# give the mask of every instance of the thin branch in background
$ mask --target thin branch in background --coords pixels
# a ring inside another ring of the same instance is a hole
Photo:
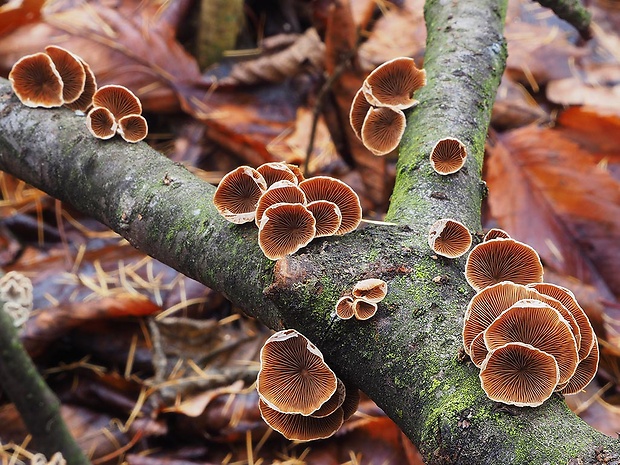
[[[587,40],[591,39],[593,35],[591,27],[591,13],[581,4],[579,0],[536,0],[542,6],[550,9],[560,18],[572,25],[579,33],[582,39]]]

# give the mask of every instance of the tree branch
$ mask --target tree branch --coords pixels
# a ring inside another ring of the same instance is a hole
[[[542,6],[550,9],[560,18],[572,25],[579,33],[582,39],[587,40],[591,39],[593,35],[591,27],[591,20],[592,16],[590,12],[581,4],[580,0],[536,0]]]

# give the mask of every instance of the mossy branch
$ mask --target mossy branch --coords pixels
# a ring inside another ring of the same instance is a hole
[[[591,21],[592,17],[591,13],[581,4],[580,0],[535,0],[542,6],[551,9],[557,16],[572,25],[579,33],[582,39],[587,40],[591,39],[592,37]]]

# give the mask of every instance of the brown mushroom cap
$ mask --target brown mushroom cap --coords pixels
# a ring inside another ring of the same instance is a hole
[[[346,389],[346,396],[341,408],[343,409],[344,415],[344,421],[348,420],[357,410],[359,405],[360,398],[360,394],[359,389],[353,386],[349,385],[345,385]]]
[[[464,166],[467,156],[467,150],[465,145],[457,138],[448,137],[438,141],[433,147],[429,159],[433,168],[438,174],[445,175],[452,174],[458,171]]]
[[[337,377],[337,388],[333,395],[317,410],[310,415],[313,417],[320,418],[325,417],[335,412],[339,408],[341,407],[345,399],[346,393],[346,388],[343,382]]]
[[[255,217],[256,206],[261,195],[266,189],[266,184],[264,178],[254,169],[248,166],[240,166],[223,177],[218,186],[214,195],[213,200],[215,206],[221,215],[227,220],[237,224],[253,221]]]
[[[140,115],[142,112],[142,106],[140,101],[136,95],[124,86],[116,85],[107,85],[98,89],[93,96],[93,105],[96,107],[105,107],[111,111],[117,121],[123,117],[129,115]]]
[[[369,279],[365,279],[358,282],[353,286],[352,293],[353,297],[366,300],[367,302],[378,303],[387,295],[388,287],[386,282],[377,278],[371,278]]]
[[[315,412],[333,395],[337,388],[337,380],[335,374],[324,361],[322,353],[306,337],[294,330],[284,330],[275,333],[266,341],[260,353],[260,368],[257,380],[257,389],[259,396],[269,407],[283,413],[294,413],[304,415],[309,415]]]
[[[97,85],[95,76],[90,67],[87,63],[80,59],[81,64],[85,73],[85,80],[84,89],[78,99],[71,103],[65,103],[65,106],[74,111],[84,113],[84,115],[92,105],[93,96],[97,89]]]
[[[133,115],[128,115],[123,117],[118,120],[118,125],[117,130],[124,140],[131,143],[135,143],[144,139],[148,133],[148,125],[146,119],[140,115],[135,114]]]
[[[405,116],[401,110],[395,110],[386,107],[372,108],[368,112],[361,129],[361,138],[364,145],[375,155],[380,156],[389,153],[398,147],[401,139],[406,127],[406,120]]]
[[[537,348],[555,357],[560,371],[559,383],[563,383],[569,380],[574,373],[579,361],[577,347],[572,332],[568,323],[557,310],[540,301],[531,299],[523,299],[503,312],[489,326],[484,333],[484,340],[487,347],[490,351],[511,342],[521,342]]]
[[[527,406],[535,407],[540,405],[553,394],[559,378],[559,370],[557,362],[553,356],[530,345],[519,342],[512,342],[492,350],[484,361],[479,375],[483,389],[491,400],[522,407]]]
[[[51,45],[45,48],[46,53],[50,56],[56,68],[60,75],[63,82],[63,103],[68,104],[76,101],[80,96],[84,90],[86,77],[86,73],[79,57],[59,46]]]
[[[110,139],[116,134],[117,124],[112,113],[107,108],[101,107],[95,107],[86,115],[86,124],[90,133],[97,138],[102,139]]]
[[[360,88],[353,99],[349,115],[351,126],[356,136],[361,140],[362,136],[361,134],[364,121],[369,111],[372,107],[367,101],[362,88]]]
[[[347,320],[351,318],[355,315],[353,308],[353,303],[354,299],[350,296],[342,296],[337,302],[335,308],[336,314],[339,318]]]
[[[415,66],[415,62],[412,58],[404,57],[399,57],[386,62],[381,65],[371,72],[364,82],[362,88],[368,102],[372,105],[376,106],[391,107],[402,110],[411,107],[419,102],[413,98],[414,92],[426,85],[426,73],[424,69],[419,69]]]
[[[289,170],[294,173],[296,177],[298,182],[297,184],[304,180],[305,178],[303,173],[299,166],[294,164],[289,163],[285,163]]]
[[[296,185],[299,183],[297,175],[290,169],[288,164],[281,162],[270,162],[262,164],[255,169],[262,175],[266,182],[268,188],[276,182],[284,180],[288,181]]]
[[[366,299],[360,298],[355,298],[352,305],[355,317],[359,320],[366,320],[372,318],[376,313],[378,308],[377,303],[367,301]]]
[[[488,230],[484,237],[483,238],[483,242],[498,238],[502,238],[506,239],[510,238],[510,237],[507,232],[499,228],[493,228],[489,230]]]
[[[475,246],[468,255],[465,267],[465,277],[469,284],[477,291],[494,284],[504,281],[511,281],[518,284],[529,284],[543,281],[543,268],[538,253],[528,245],[513,239],[503,239],[499,238],[491,241],[483,242]]]
[[[268,207],[264,212],[259,226],[258,241],[260,247],[267,258],[275,260],[295,252],[306,245],[316,236],[316,222],[311,212],[303,204],[278,203]]]
[[[257,226],[259,226],[263,215],[266,209],[270,206],[279,203],[298,203],[304,205],[306,204],[306,197],[303,191],[296,184],[288,180],[280,180],[270,185],[267,190],[263,192],[258,201],[256,208],[255,222]]]
[[[37,53],[36,54],[24,56],[14,64],[9,74],[9,79],[11,83],[13,90],[21,102],[28,107],[40,107],[49,108],[61,106],[63,102],[63,83],[61,77],[52,60],[46,53]]]
[[[478,368],[480,368],[488,354],[488,350],[484,341],[484,332],[481,332],[474,338],[469,348],[469,354],[472,361]]]
[[[316,237],[321,237],[334,235],[341,225],[342,219],[342,215],[339,208],[335,203],[324,200],[317,200],[307,204],[306,207],[314,215],[316,222]]]
[[[335,178],[324,176],[316,176],[300,182],[299,187],[305,192],[308,203],[320,200],[325,200],[335,203],[340,210],[342,217],[342,222],[335,234],[342,235],[352,231],[356,229],[360,222],[362,217],[362,210],[360,200],[357,194],[345,183]]]
[[[439,255],[451,258],[456,258],[465,254],[471,246],[472,242],[472,237],[467,227],[455,220],[451,219],[440,219],[431,226],[428,237],[428,243],[431,249]]]
[[[331,414],[320,418],[295,414],[286,414],[273,409],[263,401],[259,399],[259,408],[261,416],[270,427],[280,433],[289,440],[306,441],[329,438],[342,426],[344,420],[343,409],[339,408]]]
[[[575,372],[566,385],[561,390],[562,393],[566,395],[575,394],[585,388],[595,376],[598,368],[599,358],[599,354],[598,341],[594,335],[595,342],[590,352],[587,357],[579,362]]]

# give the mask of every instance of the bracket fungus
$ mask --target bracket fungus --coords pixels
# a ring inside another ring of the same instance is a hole
[[[80,58],[62,47],[51,45],[45,48],[46,53],[50,56],[60,76],[63,83],[63,104],[69,104],[75,102],[81,95],[85,89],[86,74]]]
[[[429,157],[431,165],[436,172],[441,175],[448,175],[458,172],[464,166],[467,156],[467,151],[466,147],[458,138],[448,137],[439,140],[433,147]]]
[[[117,124],[112,113],[107,109],[103,107],[95,107],[86,115],[86,124],[89,131],[94,137],[101,139],[110,139],[116,134]]]
[[[396,149],[399,144],[406,127],[406,119],[404,113],[400,110],[384,107],[371,107],[368,112],[364,120],[361,130],[361,139],[363,143],[373,154],[378,156],[385,155]]]
[[[595,342],[588,356],[580,361],[573,375],[570,379],[560,390],[563,394],[567,395],[576,394],[587,386],[594,377],[598,369],[599,357],[599,350],[596,335],[594,338]]]
[[[346,388],[344,383],[337,377],[337,386],[336,390],[332,396],[326,401],[322,404],[320,408],[311,414],[309,415],[316,418],[321,418],[330,415],[343,405],[346,395]]]
[[[297,185],[299,182],[298,175],[291,170],[291,165],[281,162],[268,162],[257,167],[256,170],[262,175],[266,182],[268,188],[275,183],[279,181],[285,180]]]
[[[61,77],[50,56],[45,53],[40,52],[20,58],[13,66],[8,76],[15,94],[24,105],[35,108],[40,107],[49,108],[62,106],[63,102],[63,83]]]
[[[353,130],[357,137],[362,141],[362,128],[366,117],[369,111],[373,107],[367,101],[362,88],[360,88],[354,97],[349,114],[350,123]]]
[[[313,215],[304,205],[288,203],[278,203],[268,207],[264,212],[259,226],[258,241],[260,247],[267,258],[275,260],[295,252],[312,241],[316,233],[316,221]]]
[[[351,318],[355,315],[353,308],[353,304],[354,300],[353,297],[347,295],[341,297],[337,302],[335,308],[336,314],[339,318],[347,320]]]
[[[426,73],[424,69],[417,69],[414,59],[407,57],[398,57],[384,63],[371,72],[365,80],[362,86],[363,91],[368,102],[372,105],[378,107],[388,107],[401,110],[409,108],[417,104],[419,102],[413,98],[414,93],[419,89],[426,85]]]
[[[254,169],[248,166],[241,166],[226,174],[219,183],[213,198],[214,205],[220,214],[227,220],[236,224],[241,224],[255,220],[255,213],[258,201],[263,192],[267,189],[266,183],[262,175]]]
[[[456,258],[462,256],[470,249],[472,242],[472,236],[468,229],[461,223],[453,219],[440,219],[431,226],[428,236],[428,243],[431,249],[437,254],[449,258]]]
[[[85,79],[83,92],[81,94],[78,99],[70,103],[65,103],[65,106],[72,110],[81,114],[85,114],[92,105],[93,96],[97,89],[97,84],[95,76],[89,65],[84,61],[78,57],[85,73]]]
[[[126,87],[118,85],[106,85],[98,89],[93,96],[93,105],[96,107],[105,107],[112,113],[117,121],[125,116],[132,115],[140,115],[142,112],[142,106],[140,101],[137,96]]]
[[[316,222],[316,233],[315,237],[322,237],[334,235],[339,228],[342,222],[342,215],[339,208],[335,203],[325,200],[317,200],[306,204],[306,208],[314,215]]]
[[[376,313],[378,309],[377,303],[368,301],[362,298],[354,299],[352,306],[355,317],[359,320],[367,320],[373,317]]]
[[[483,242],[499,238],[507,239],[511,238],[510,237],[507,232],[499,228],[493,228],[489,230],[486,233],[483,238]]]
[[[142,115],[134,114],[124,116],[118,120],[118,124],[117,131],[125,141],[132,143],[138,142],[144,139],[148,133],[148,125],[146,120]]]
[[[377,303],[384,299],[387,294],[388,288],[386,281],[376,278],[370,278],[359,281],[355,284],[352,290],[352,296],[358,299],[362,299],[372,303]]]
[[[267,208],[278,203],[298,203],[304,205],[306,204],[306,197],[303,191],[294,183],[288,180],[280,180],[270,185],[267,183],[268,187],[267,190],[262,193],[257,203],[256,209],[255,220],[256,225],[259,226],[264,213]]]

